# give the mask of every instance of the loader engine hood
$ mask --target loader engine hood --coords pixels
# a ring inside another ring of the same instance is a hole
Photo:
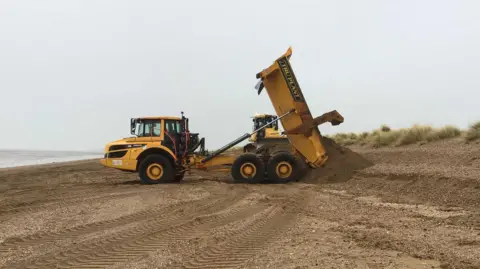
[[[268,127],[265,131],[266,133],[266,137],[271,137],[275,138],[279,137],[283,137],[280,131],[269,128]]]
[[[137,141],[136,137],[127,137],[129,138],[125,138],[113,141],[105,145],[104,152],[106,153],[110,151],[125,149],[127,149],[137,147],[141,147],[145,145],[147,143],[143,143],[137,142]]]

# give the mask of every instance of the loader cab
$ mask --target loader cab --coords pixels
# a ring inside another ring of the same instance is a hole
[[[254,130],[255,130],[263,126],[276,119],[278,117],[275,115],[261,115],[254,117],[253,121],[254,123]],[[266,127],[269,128],[273,128],[274,130],[278,130],[278,120],[277,122],[271,123]]]
[[[256,115],[253,119],[253,130],[256,130],[268,124],[268,125],[265,129],[259,131],[256,135],[256,136],[251,138],[251,140],[260,140],[265,138],[267,133],[270,133],[271,130],[278,131],[278,121],[269,124],[268,123],[276,119],[277,117],[276,115],[264,114],[260,115]]]

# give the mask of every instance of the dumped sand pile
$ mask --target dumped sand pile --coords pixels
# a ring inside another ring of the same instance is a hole
[[[302,181],[312,183],[344,182],[350,179],[356,171],[369,167],[375,164],[361,155],[337,144],[331,139],[322,136],[322,141],[329,157],[329,158],[324,167],[316,169],[310,169]]]

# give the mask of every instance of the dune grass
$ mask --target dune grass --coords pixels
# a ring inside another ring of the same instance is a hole
[[[480,121],[478,121],[470,126],[470,127],[467,131],[465,137],[467,141],[472,141],[480,138]]]
[[[416,124],[409,128],[395,129],[390,128],[388,125],[382,125],[377,129],[370,132],[354,133],[339,133],[329,136],[331,138],[341,145],[363,145],[375,147],[392,146],[399,146],[420,143],[424,143],[453,138],[461,137],[467,142],[480,139],[480,121],[471,125],[468,129],[463,131],[456,127],[451,125],[447,125],[440,128],[434,128],[428,125],[420,125]]]

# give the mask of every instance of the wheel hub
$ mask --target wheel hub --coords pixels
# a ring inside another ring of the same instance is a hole
[[[159,164],[153,163],[155,164],[150,164],[147,169],[147,175],[150,179],[155,180],[159,180],[162,176],[164,171],[163,170],[163,166]]]
[[[284,161],[279,163],[278,163],[276,167],[276,172],[278,176],[282,178],[286,178],[290,176],[292,173],[293,168],[292,167],[290,163]]]
[[[243,177],[248,178],[253,177],[256,173],[256,168],[254,164],[249,162],[244,164],[243,164],[240,169],[240,171]]]

